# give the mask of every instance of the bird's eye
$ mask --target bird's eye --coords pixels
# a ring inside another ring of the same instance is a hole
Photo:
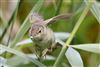
[[[41,33],[41,30],[39,30],[38,33]]]

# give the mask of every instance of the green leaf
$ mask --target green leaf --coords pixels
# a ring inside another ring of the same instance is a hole
[[[15,67],[21,64],[28,64],[30,62],[24,59],[24,58],[17,56],[15,56],[7,60],[6,64],[7,64],[11,67]],[[17,62],[12,62],[14,61],[19,61]],[[23,60],[24,60],[24,61],[23,62]],[[34,64],[33,63],[33,65],[34,65]]]
[[[99,53],[100,55],[100,44],[81,44],[77,45],[70,45],[75,48],[80,49],[91,52],[95,53]]]
[[[23,53],[11,48],[4,46],[0,44],[0,49],[4,49],[4,50],[14,54],[21,57],[22,58],[26,59],[26,60],[30,61],[39,66],[41,66],[45,67],[45,65],[34,59],[28,56]]]
[[[56,39],[65,40],[69,37],[70,33],[62,32],[55,32],[54,34]]]
[[[15,66],[19,67],[19,65],[28,64],[31,62],[29,61],[28,61],[23,58],[18,56],[15,56],[7,60],[6,64],[10,66],[11,67],[17,67]],[[46,56],[45,60],[55,60],[55,57],[47,55]],[[25,54],[28,56],[32,58],[33,59],[38,59],[35,54]],[[36,67],[35,63],[34,65],[33,63],[31,67],[35,67],[34,66]],[[18,62],[12,62],[14,61],[20,61]],[[24,60],[24,61],[23,62],[23,60]]]
[[[62,46],[66,45],[64,44],[66,43],[61,40],[56,38],[56,43],[60,43],[58,45],[60,44]]]
[[[68,60],[71,65],[71,67],[84,67],[83,64],[83,63],[82,59],[80,55],[76,50],[71,47],[69,47],[65,54]]]
[[[99,4],[96,2],[95,2],[90,10],[91,10],[91,11],[96,18],[100,25],[100,6],[98,6],[100,3]]]
[[[15,21],[17,16],[18,10],[20,4],[20,0],[18,0],[16,7],[11,16],[8,22],[6,21],[5,21],[2,23],[6,22],[7,24],[5,26],[1,36],[0,35],[0,40],[1,42],[4,37],[10,25],[12,26]],[[3,18],[2,19],[3,21]]]
[[[100,3],[94,0],[89,2],[87,1],[89,0],[84,0],[87,5],[90,3],[92,3],[92,7],[90,7],[90,9],[93,14],[96,18],[99,24],[100,24],[100,6],[99,5]]]
[[[22,41],[17,43],[16,46],[24,45],[28,44],[32,44],[33,46],[33,42],[29,37],[28,39],[22,40]]]
[[[9,67],[6,63],[7,61],[8,60],[2,57],[0,57],[0,67]]]
[[[31,13],[35,12],[39,12],[39,11],[43,4],[44,0],[39,0],[36,4],[32,9],[26,18],[21,26],[20,30],[17,32],[16,36],[13,41],[9,46],[9,47],[13,48],[17,42],[19,42],[22,38],[26,32],[27,32],[31,25],[32,24],[28,22],[28,19],[31,14]]]

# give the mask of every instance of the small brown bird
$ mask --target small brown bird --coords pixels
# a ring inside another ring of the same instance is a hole
[[[35,46],[35,51],[39,57],[37,58],[40,58],[44,56],[44,54],[45,56],[48,51],[52,51],[52,49],[55,45],[55,39],[53,31],[49,28],[47,27],[47,23],[46,25],[42,17],[35,13],[36,14],[32,14],[30,20],[32,23],[32,25],[30,29],[29,34],[31,36],[32,42],[33,40],[36,45]]]
[[[59,15],[44,21],[44,19],[36,13],[33,13],[30,17],[30,21],[32,24],[32,25],[30,29],[29,34],[32,40],[36,45],[35,46],[35,51],[38,57],[39,58],[40,58],[46,55],[47,52],[51,52],[54,47],[55,49],[56,42],[55,41],[55,37],[53,32],[49,27],[48,29],[48,25],[57,20],[62,19],[68,18],[72,15],[71,14],[67,14],[66,16],[66,14],[62,15]]]

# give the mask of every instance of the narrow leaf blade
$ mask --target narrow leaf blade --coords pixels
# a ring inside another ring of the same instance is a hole
[[[84,0],[87,5],[89,5],[89,3],[92,3],[92,7],[91,5],[90,10],[92,12],[94,16],[97,20],[100,25],[100,6],[99,5],[100,3],[94,0],[92,1]]]
[[[79,49],[80,49],[91,52],[95,53],[99,53],[100,55],[100,44],[81,44],[77,45],[72,45],[72,47]]]
[[[36,60],[31,58],[32,57],[29,57],[23,53],[11,48],[4,46],[0,44],[0,49],[4,49],[4,50],[14,54],[20,57],[30,61],[39,66],[41,66],[45,67],[45,65]]]
[[[65,54],[68,60],[72,67],[84,67],[83,64],[83,63],[82,59],[80,55],[76,50],[71,47],[69,47]]]

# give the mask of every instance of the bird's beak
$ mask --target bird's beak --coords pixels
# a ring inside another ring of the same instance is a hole
[[[31,39],[34,39],[32,38],[34,37],[30,36]]]

